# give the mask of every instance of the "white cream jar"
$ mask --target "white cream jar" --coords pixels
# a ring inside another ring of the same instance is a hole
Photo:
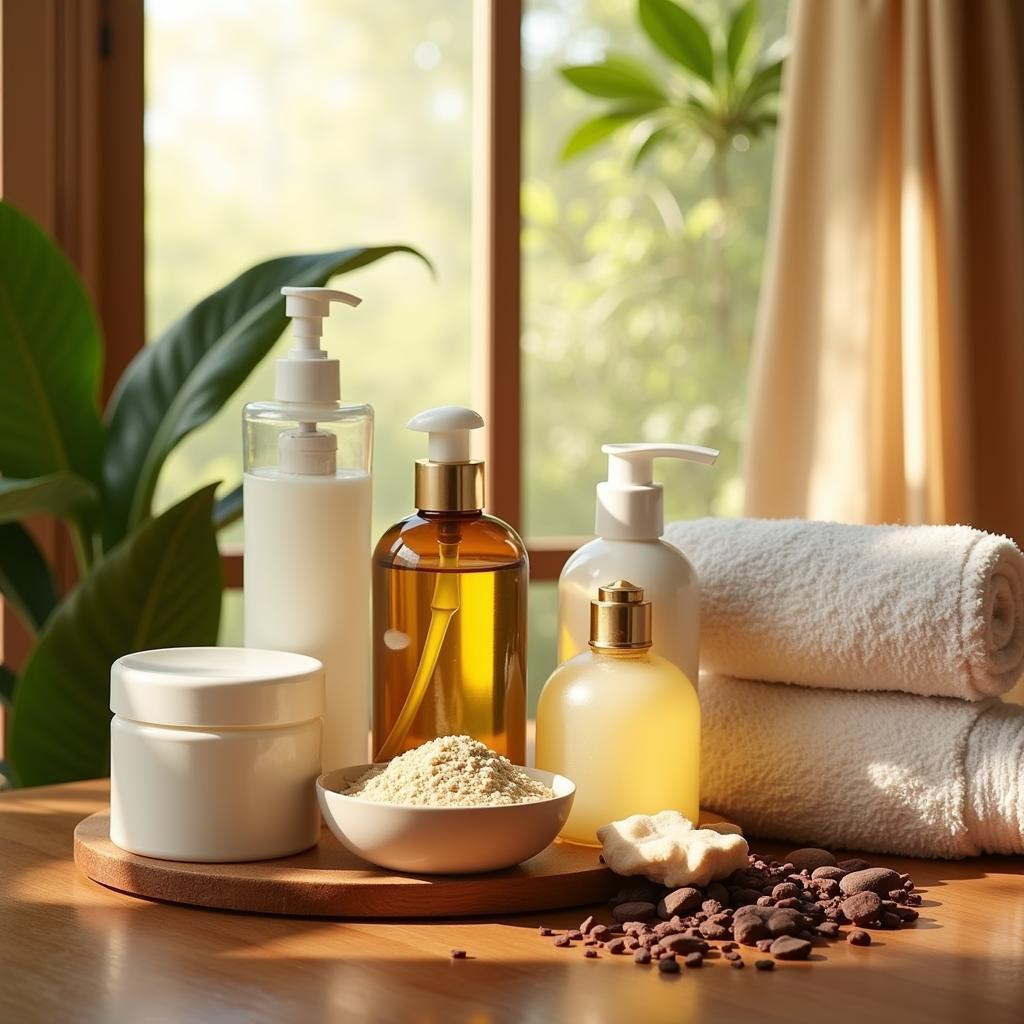
[[[286,856],[309,848],[318,841],[320,826],[315,785],[320,769],[324,683],[321,662],[303,655],[269,650],[213,647],[164,649],[130,654],[118,659],[111,668],[111,840],[129,852],[161,859],[207,862],[249,861]]]

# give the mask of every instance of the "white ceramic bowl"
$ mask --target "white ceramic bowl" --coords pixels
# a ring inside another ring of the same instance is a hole
[[[457,874],[485,872],[511,867],[543,851],[557,835],[569,815],[576,787],[568,778],[536,769],[524,769],[530,776],[553,789],[554,798],[509,806],[439,808],[384,804],[338,793],[372,766],[358,764],[322,775],[317,782],[317,794],[321,812],[330,830],[345,847],[363,859],[388,869],[417,874]]]

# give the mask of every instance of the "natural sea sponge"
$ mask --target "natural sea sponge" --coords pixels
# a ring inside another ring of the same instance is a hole
[[[748,866],[748,844],[734,825],[723,823],[700,829],[678,811],[668,810],[655,815],[635,815],[606,825],[598,830],[605,862],[612,871],[625,876],[643,875],[650,880],[672,888],[690,885],[704,886]]]

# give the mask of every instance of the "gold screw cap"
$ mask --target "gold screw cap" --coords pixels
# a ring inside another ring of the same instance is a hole
[[[599,588],[598,599],[591,601],[590,626],[590,647],[600,650],[616,650],[645,649],[651,647],[651,602],[644,600],[644,590],[625,580],[617,580]]]

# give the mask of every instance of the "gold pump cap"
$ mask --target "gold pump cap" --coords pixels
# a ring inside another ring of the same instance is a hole
[[[599,588],[597,599],[591,602],[590,621],[590,647],[599,650],[643,650],[651,647],[651,602],[644,599],[643,589],[621,579]]]
[[[483,418],[473,410],[458,406],[441,406],[421,412],[407,423],[408,429],[428,433],[428,458],[419,460],[415,463],[415,505],[421,511],[446,512],[473,511],[482,509],[484,502],[484,462],[470,458],[469,432],[484,425]]]

